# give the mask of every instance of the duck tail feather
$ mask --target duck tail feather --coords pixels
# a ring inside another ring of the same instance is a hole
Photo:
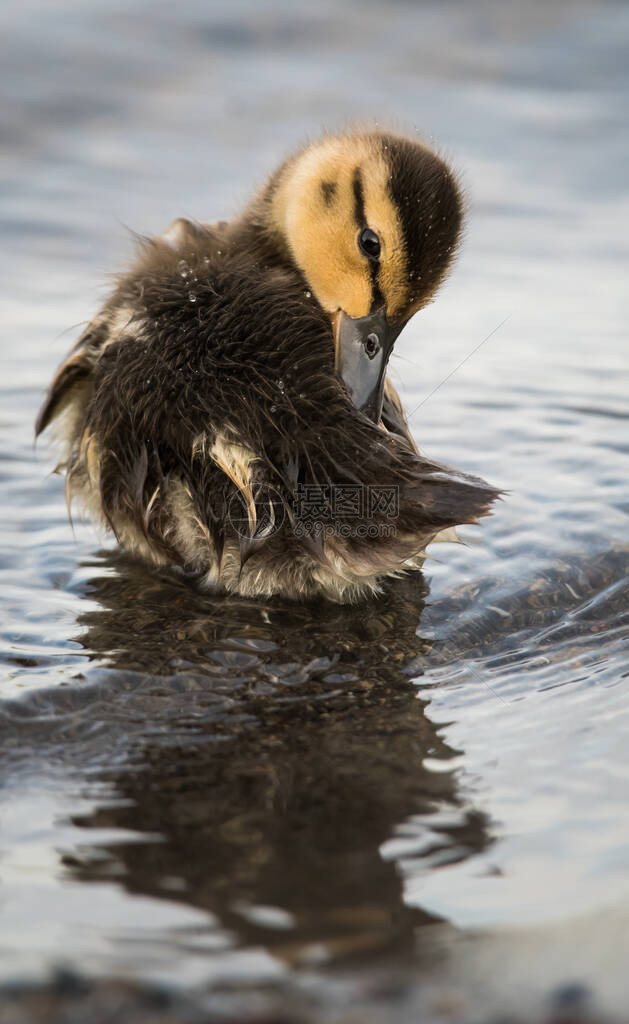
[[[434,464],[427,471],[423,471],[417,481],[404,488],[402,500],[421,509],[426,518],[441,529],[467,523],[475,523],[481,518],[491,513],[492,505],[506,493],[488,483],[482,478]]]

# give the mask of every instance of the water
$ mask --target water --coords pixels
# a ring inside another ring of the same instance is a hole
[[[395,1021],[533,1019],[545,1013],[605,1013],[626,1020],[629,917],[628,599],[629,531],[627,360],[627,7],[621,3],[439,4],[323,2],[307,10],[285,2],[188,4],[12,1],[4,5],[2,198],[0,401],[2,668],[0,676],[0,960],[13,1021],[81,1004],[92,1021],[114,1001],[118,1020],[142,1021],[158,986],[171,994],[151,1009],[182,1021],[204,1012],[245,1020],[280,1006],[290,1019]],[[182,581],[137,567],[85,524],[68,525],[61,479],[48,474],[54,457],[46,442],[33,449],[32,423],[51,372],[104,293],[103,281],[132,251],[126,228],[159,232],[176,216],[227,217],[291,146],[347,116],[389,119],[437,139],[462,173],[470,204],[466,243],[450,282],[398,341],[394,372],[420,445],[430,456],[485,477],[510,492],[482,528],[462,530],[466,547],[434,547],[423,577],[399,582],[380,600],[359,609],[294,607],[199,597]]]

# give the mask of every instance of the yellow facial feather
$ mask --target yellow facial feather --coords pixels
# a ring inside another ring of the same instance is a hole
[[[293,256],[322,306],[331,314],[340,309],[353,317],[365,316],[371,311],[373,295],[371,266],[358,247],[359,226],[356,220],[354,185],[356,171],[360,173],[363,191],[366,224],[380,236],[381,246],[378,283],[390,316],[401,310],[407,297],[405,277],[406,262],[399,218],[388,191],[389,171],[379,147],[366,137],[357,135],[325,139],[319,144],[307,150],[288,167],[274,199],[273,216],[275,227],[287,240]]]

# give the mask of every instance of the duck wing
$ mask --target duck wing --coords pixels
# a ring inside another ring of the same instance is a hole
[[[94,320],[88,324],[57,371],[51,383],[35,424],[35,436],[39,436],[48,426],[72,404],[88,397],[91,376],[104,346],[132,324],[137,312],[133,304],[121,306],[117,292]],[[200,247],[211,253],[225,238],[230,223],[225,221],[203,224],[184,218],[176,218],[159,238],[181,254],[191,248],[195,251]],[[136,235],[144,252],[155,249],[153,241]]]
[[[57,371],[49,387],[46,397],[38,415],[35,426],[35,435],[38,436],[48,427],[50,423],[73,403],[77,402],[89,389],[91,375],[98,358],[99,350],[109,335],[109,326],[105,318],[92,321],[82,333],[66,359]]]

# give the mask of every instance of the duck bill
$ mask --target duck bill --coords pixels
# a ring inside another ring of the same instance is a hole
[[[379,311],[360,318],[352,318],[342,311],[337,315],[335,337],[335,367],[349,391],[353,401],[358,409],[375,422],[379,422],[382,410],[384,386],[387,366],[394,343],[404,325],[394,326],[387,322],[384,310]]]

